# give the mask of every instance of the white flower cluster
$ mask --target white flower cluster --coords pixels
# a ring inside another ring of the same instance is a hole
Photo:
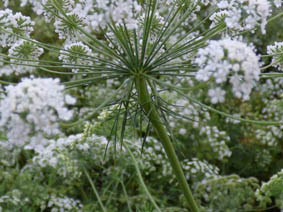
[[[169,93],[169,96],[164,98],[169,97],[171,101],[170,103],[178,106],[169,106],[169,109],[176,113],[181,117],[187,117],[186,119],[178,118],[171,116],[168,117],[170,128],[171,126],[173,130],[178,129],[178,134],[185,136],[189,134],[191,139],[193,140],[196,147],[204,145],[210,150],[215,158],[219,160],[223,160],[225,158],[229,158],[232,154],[227,144],[230,140],[230,138],[225,131],[221,131],[215,126],[210,126],[204,123],[209,121],[211,118],[209,112],[205,110],[201,110],[199,105],[193,104],[188,101],[188,100],[180,98],[175,98],[177,97]],[[192,133],[188,133],[187,129],[194,130],[194,132],[197,130],[198,133]],[[174,102],[173,99],[178,99]],[[190,123],[190,125],[187,124]]]
[[[11,46],[15,43],[20,39],[18,35],[29,37],[31,33],[33,30],[34,23],[35,22],[31,21],[30,17],[23,16],[22,14],[18,12],[14,14],[13,13],[10,9],[6,9],[4,10],[0,10],[0,46],[7,47],[7,46]]]
[[[78,212],[82,212],[82,208],[83,206],[81,202],[72,198],[66,196],[62,197],[59,197],[54,195],[50,195],[47,205],[42,202],[41,207],[41,209],[42,211],[46,209],[52,209],[49,211],[54,212],[71,212],[75,211]]]
[[[274,79],[269,79],[263,84],[258,88],[260,94],[264,105],[264,107],[261,112],[263,119],[268,120],[278,121],[279,122],[283,120],[283,115],[282,108],[275,102],[271,103],[271,102],[280,97],[283,93],[283,79],[281,78],[272,78]],[[264,145],[271,146],[276,146],[279,144],[283,137],[283,125],[275,125],[271,126],[272,125],[268,126],[262,127],[256,130],[256,137],[259,142]]]
[[[125,139],[123,142],[127,144],[129,148],[132,152],[136,159],[139,163],[139,167],[146,176],[154,177],[158,180],[165,179],[169,179],[168,183],[177,183],[176,179],[173,177],[173,171],[171,166],[166,158],[165,152],[160,142],[152,137],[147,137],[144,147],[141,146],[143,142],[142,139],[130,139],[132,140]],[[123,146],[122,150],[124,151],[117,152],[122,159],[127,160],[121,165],[132,166],[132,160],[127,151]],[[117,172],[121,168],[110,166],[103,172],[108,175],[113,175],[113,172]],[[131,176],[131,172],[127,172],[126,169],[123,169],[123,174],[129,177]],[[114,151],[113,146],[109,146],[107,155]],[[112,157],[107,157],[105,163]],[[105,145],[104,148],[105,150]],[[143,148],[143,152],[142,149]]]
[[[274,0],[273,3],[275,6],[276,7],[278,8],[282,6],[283,2],[282,0]]]
[[[129,30],[130,29],[136,29],[138,26],[137,16],[143,8],[138,4],[138,1],[134,0],[119,0],[115,1],[107,0],[97,0],[96,3],[97,10],[95,10],[100,12],[97,12],[93,11],[91,15],[88,16],[88,21],[90,24],[91,28],[95,30],[101,27],[103,28],[113,20],[116,24],[121,25],[123,25],[123,21],[125,23]]]
[[[218,0],[215,6],[221,10],[216,13],[211,17],[212,21],[217,22],[217,18],[224,15],[224,20],[226,24],[229,29],[238,31],[249,30],[254,30],[256,26],[260,25],[262,33],[265,34],[265,27],[267,23],[267,19],[271,14],[271,8],[270,4],[268,0]]]
[[[43,14],[44,17],[47,22],[55,21],[62,18],[63,16],[62,12],[65,12],[63,13],[67,14],[73,11],[75,7],[76,4],[74,0],[54,0],[56,1],[50,0],[39,0],[41,9],[39,7],[39,12],[34,11],[40,15]],[[26,0],[29,1],[32,5],[36,6],[36,0]]]
[[[77,40],[78,33],[76,28],[71,24],[75,23],[86,30],[88,26],[90,30],[99,30],[100,27],[104,28],[108,24],[113,21],[117,24],[122,25],[125,23],[129,29],[136,29],[138,26],[138,21],[137,17],[140,12],[142,8],[137,1],[129,0],[120,0],[116,1],[106,0],[79,0],[81,1],[67,0],[57,1],[61,8],[65,14],[64,15],[56,8],[52,5],[52,1],[48,0],[24,0],[21,2],[21,6],[25,6],[27,3],[31,3],[35,12],[39,15],[43,14],[47,22],[54,21],[55,30],[58,34],[60,39]],[[59,15],[55,18],[54,14]],[[70,24],[70,20],[72,23]]]
[[[106,149],[107,142],[106,138],[93,135],[85,139],[83,134],[79,134],[75,135],[72,135],[68,137],[62,138],[57,139],[59,140],[49,140],[47,145],[42,149],[36,150],[36,154],[32,160],[34,165],[42,168],[49,167],[53,167],[56,171],[58,175],[70,179],[74,179],[80,177],[81,173],[79,161],[79,156],[78,152],[84,155],[90,153],[90,150],[96,153],[91,155],[92,159],[98,162],[102,161],[105,147]]]
[[[85,17],[84,17],[79,13],[75,13],[75,11],[71,11],[71,12],[66,13],[67,19],[62,15],[62,17],[58,18],[56,18],[54,24],[55,28],[55,32],[59,35],[59,39],[64,39],[72,41],[73,40],[77,40],[77,38],[79,35],[77,31],[77,27],[75,27],[71,24],[75,23],[77,26],[81,27],[85,26]],[[70,24],[70,19],[73,22],[71,23]]]
[[[191,181],[194,183],[194,187],[195,186],[199,183],[207,181],[208,179],[212,179],[217,177],[218,175],[219,177],[219,168],[214,166],[210,164],[206,161],[204,160],[200,160],[197,158],[192,158],[191,160],[187,159],[186,158],[183,162],[182,160],[182,165],[185,175],[186,179]]]
[[[14,73],[17,75],[21,73],[19,73],[14,71],[14,70],[10,64],[8,65],[7,65],[0,67],[0,76],[4,76],[4,75],[8,76],[13,74]]]
[[[18,40],[8,51],[8,55],[10,58],[11,68],[14,72],[17,75],[29,72],[31,72],[36,69],[35,65],[38,65],[38,58],[42,55],[44,50],[33,43],[25,40]]]
[[[207,139],[201,139],[196,143],[199,143],[195,145],[201,145],[205,144],[211,147],[211,148],[218,160],[220,160],[220,161],[227,157],[228,158],[230,157],[232,153],[227,145],[227,144],[230,140],[230,138],[225,131],[220,131],[216,126],[210,127],[212,126],[205,126],[200,128],[200,135],[205,135]]]
[[[262,97],[262,101],[268,106],[272,100],[275,100],[282,95],[283,91],[283,78],[277,77],[278,78],[267,79],[261,86],[257,88],[260,93]],[[268,108],[264,108],[262,112],[263,114],[268,111]],[[280,121],[282,117],[278,116],[280,117],[276,117],[276,120]],[[270,118],[271,117],[265,116],[263,117],[266,119]],[[280,114],[281,113],[277,113],[276,116]]]
[[[173,106],[169,106],[169,109],[176,113],[180,115],[180,117],[187,117],[191,120],[193,129],[194,128],[198,128],[201,126],[200,123],[202,121],[210,120],[210,115],[208,111],[204,110],[200,110],[200,109],[199,105],[193,104],[186,99],[178,98],[173,93],[168,96],[172,100],[172,99],[176,99],[176,101],[172,102],[173,104],[179,106],[177,107]],[[183,135],[187,135],[187,131],[184,127],[174,116],[170,116],[169,119],[170,124],[169,122],[170,127],[174,128],[183,127],[179,129],[179,134]],[[183,119],[184,121],[187,119]]]
[[[222,89],[219,87],[215,87],[217,88],[213,88],[209,89],[208,94],[209,98],[210,97],[212,105],[213,104],[217,104],[218,102],[221,103],[225,101],[225,96],[226,92]]]
[[[283,138],[283,134],[282,129],[279,128],[281,127],[273,126],[268,126],[264,129],[257,129],[255,133],[256,133],[256,137],[259,142],[263,145],[272,147],[273,146],[277,146],[281,138]]]
[[[60,50],[60,52],[59,59],[63,61],[63,63],[67,63],[62,65],[65,67],[72,67],[72,71],[74,72],[78,72],[80,70],[75,68],[74,69],[74,65],[86,66],[85,68],[92,65],[93,63],[91,59],[89,57],[93,55],[92,51],[89,47],[85,45],[81,42],[75,42],[77,43],[73,43],[65,45],[64,50]]]
[[[277,68],[278,68],[279,71],[283,71],[283,42],[276,42],[272,45],[267,46],[267,53],[271,55],[273,55],[272,62],[273,66]]]
[[[169,163],[166,159],[166,155],[164,149],[159,141],[152,137],[147,137],[146,144],[144,148],[144,152],[140,155],[140,151],[135,151],[134,153],[137,158],[142,158],[141,160],[143,171],[146,175],[149,175],[157,171],[157,168],[161,169],[159,170],[161,174],[162,175],[157,176],[157,178],[168,177],[172,174],[172,169]],[[141,150],[142,146],[141,147],[142,142],[141,141],[137,142],[136,141],[137,150]],[[171,179],[169,181],[171,184]]]
[[[211,212],[218,211],[225,211],[229,206],[232,210],[236,209],[236,211],[243,211],[239,207],[245,208],[246,206],[253,205],[255,197],[253,196],[254,192],[258,186],[258,180],[252,177],[248,178],[241,178],[237,175],[232,175],[228,176],[218,176],[215,178],[204,181],[198,184],[195,190],[195,195],[200,199],[204,200],[205,205],[209,207]],[[221,209],[219,205],[223,204]],[[250,198],[248,202],[247,198]],[[233,201],[230,200],[233,199]]]
[[[1,207],[2,204],[11,204],[15,206],[19,206],[24,205],[24,204],[29,202],[29,199],[27,198],[22,199],[22,193],[21,191],[17,189],[13,189],[5,195],[1,196],[0,197],[0,212],[1,212],[2,208]]]
[[[20,6],[23,7],[29,4],[32,5],[32,8],[34,12],[38,15],[40,15],[44,12],[44,8],[42,4],[43,1],[41,0],[21,0],[20,3],[21,3]]]
[[[39,15],[43,15],[43,16],[47,22],[54,22],[55,32],[58,33],[60,39],[76,40],[78,35],[76,27],[72,24],[75,23],[80,27],[84,27],[86,24],[86,17],[85,19],[86,13],[80,5],[88,0],[81,0],[76,3],[74,0],[65,0],[55,1],[57,5],[55,8],[52,0],[21,0],[21,6],[24,6],[28,4],[31,4],[34,12]],[[88,3],[90,7],[92,3]]]
[[[199,68],[198,72],[196,74],[196,79],[199,81],[207,81],[211,80],[211,87],[208,92],[212,103],[214,104],[224,102],[225,98],[226,92],[223,88],[229,82],[232,86],[232,92],[236,97],[248,100],[252,89],[257,81],[259,80],[260,68],[259,57],[253,52],[253,48],[239,41],[229,39],[229,37],[218,41],[213,40],[209,41],[208,46],[199,50],[195,61]]]
[[[10,85],[6,87],[6,96],[0,102],[0,126],[7,134],[8,141],[17,146],[22,146],[26,144],[26,142],[33,140],[32,138],[38,138],[48,136],[56,135],[60,133],[59,124],[59,119],[67,121],[71,119],[73,114],[65,105],[66,100],[65,99],[67,95],[63,95],[64,86],[59,84],[59,79],[44,78],[30,79],[26,78],[16,85]],[[40,140],[35,142],[32,146],[35,148]]]
[[[24,198],[23,199],[23,194],[20,190],[16,189],[13,189],[6,194],[2,196],[0,196],[0,212],[2,212],[2,209],[1,205],[3,205],[3,206],[8,204],[9,205],[18,206],[16,207],[22,206],[26,204],[30,203],[30,199],[26,197]],[[4,212],[4,209],[3,211]]]

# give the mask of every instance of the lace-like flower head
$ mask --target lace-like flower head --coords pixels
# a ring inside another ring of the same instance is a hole
[[[229,83],[232,88],[232,92],[236,97],[248,100],[251,91],[256,81],[259,80],[260,68],[259,57],[254,53],[253,48],[242,42],[226,38],[218,41],[209,41],[208,46],[199,50],[195,61],[200,67],[196,75],[196,79],[200,81],[211,81],[210,86],[211,87],[208,93],[212,103],[224,102],[226,93],[224,89],[225,84]]]
[[[20,40],[19,36],[16,35],[19,35],[29,37],[30,34],[33,30],[34,22],[28,17],[24,16],[20,13],[13,14],[13,13],[10,9],[6,9],[4,10],[0,10],[0,46],[7,47],[7,46],[11,46],[19,40]]]
[[[53,79],[49,78],[43,79],[40,78],[36,79],[30,79],[26,78],[23,81],[16,85],[10,85],[6,87],[6,95],[0,102],[0,127],[7,133],[8,141],[16,145],[21,146],[25,145],[28,141],[32,140],[31,137],[52,136],[60,133],[60,130],[58,122],[60,120],[71,120],[73,113],[65,105],[66,99],[71,103],[70,98],[63,94],[64,86],[60,85],[58,79]]]
[[[214,14],[210,19],[215,23],[219,21],[224,19],[226,26],[230,29],[235,31],[254,30],[256,26],[260,26],[263,34],[265,34],[265,27],[267,23],[267,19],[271,14],[271,8],[270,3],[266,0],[220,0],[214,3],[215,5],[220,11]]]

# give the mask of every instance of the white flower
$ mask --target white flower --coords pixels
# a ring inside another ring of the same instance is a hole
[[[23,81],[16,85],[10,85],[6,87],[6,91],[7,95],[0,101],[0,127],[7,132],[8,141],[18,146],[22,146],[30,142],[34,144],[36,141],[41,142],[44,136],[56,135],[60,133],[59,122],[58,124],[59,119],[64,120],[70,120],[73,114],[72,112],[65,107],[65,98],[63,92],[64,86],[60,85],[58,79],[43,79],[39,78],[37,79],[23,79]]]
[[[81,42],[74,42],[76,43],[72,43],[65,45],[64,50],[60,50],[60,52],[59,59],[63,61],[63,63],[85,66],[89,66],[93,64],[92,60],[91,60],[90,56],[93,56],[92,50]],[[73,72],[78,72],[79,70],[79,68],[74,68],[74,66],[70,65],[63,64],[64,67],[71,67]],[[87,68],[89,67],[84,67]]]
[[[204,48],[199,50],[195,61],[200,67],[196,75],[196,79],[200,81],[206,81],[210,80],[207,84],[214,88],[217,83],[217,89],[210,89],[209,93],[212,103],[216,104],[216,103],[224,101],[225,92],[220,88],[221,85],[224,86],[229,82],[232,86],[232,90],[235,96],[242,99],[247,100],[249,97],[251,91],[255,84],[255,82],[259,80],[260,69],[260,65],[258,56],[253,52],[253,48],[239,41],[226,38],[218,41],[213,40],[208,42],[208,46]]]
[[[42,6],[43,1],[41,0],[21,0],[20,3],[21,3],[20,6],[23,7],[27,5],[28,3],[32,5],[32,8],[34,12],[38,15],[41,15],[43,13],[44,9],[43,4]]]
[[[68,104],[72,105],[76,103],[76,99],[70,95],[66,95],[65,97],[65,101],[67,105]]]
[[[75,11],[71,11],[66,14],[67,17],[64,17],[56,18],[54,24],[55,28],[55,32],[58,33],[59,37],[59,39],[65,39],[73,41],[73,40],[77,40],[77,27],[74,27],[73,25],[69,23],[69,20],[72,20],[72,23],[74,23],[80,27],[84,27],[86,24],[85,19],[84,15],[83,17],[80,13],[75,13]],[[66,18],[68,18],[68,21],[66,21]]]
[[[36,67],[32,67],[32,65],[38,65],[38,58],[42,55],[44,50],[38,47],[33,43],[25,40],[21,40],[17,42],[8,50],[8,56],[12,58],[10,59],[11,65],[11,67],[13,71],[16,75],[25,73],[30,72],[31,72],[36,69]],[[12,64],[15,63],[17,64]]]
[[[273,2],[276,8],[277,7],[278,8],[282,6],[282,2],[283,2],[282,0],[274,0]]]
[[[105,0],[97,0],[96,3],[97,10],[87,17],[89,24],[94,31],[100,27],[104,28],[105,26],[113,20],[117,25],[123,25],[124,22],[128,29],[136,29],[138,26],[138,21],[137,16],[142,9],[142,8],[138,3],[137,1],[127,0],[119,0],[115,1]]]
[[[20,13],[13,14],[13,12],[9,9],[5,9],[7,10],[0,10],[0,46],[1,46],[5,47],[10,46],[17,42],[17,41],[21,39],[17,36],[17,34],[28,37],[33,30],[34,22],[28,17],[24,16]]]
[[[273,66],[277,68],[281,71],[283,71],[283,42],[276,42],[272,45],[267,46],[267,53],[273,55],[274,55],[272,61]]]
[[[192,158],[191,160],[187,159],[185,159],[182,163],[182,165],[185,171],[186,179],[189,180],[193,180],[196,186],[199,183],[209,179],[215,178],[219,176],[219,168],[214,166],[210,164],[206,161],[204,160],[200,160],[197,158]]]
[[[32,160],[34,165],[41,168],[47,167],[51,167],[55,169],[58,175],[66,178],[67,177],[72,179],[77,178],[81,176],[80,163],[76,158],[78,153],[79,152],[85,155],[87,154],[91,154],[91,157],[99,162],[101,161],[104,155],[104,149],[106,148],[107,142],[106,138],[104,137],[97,136],[94,134],[88,137],[82,134],[77,134],[75,135],[71,135],[67,137],[62,137],[56,140],[50,140],[46,141],[45,147],[41,149],[35,149],[35,155]],[[90,150],[102,153],[93,155],[93,152],[89,152]]]
[[[42,210],[47,209],[51,211],[52,212],[72,212],[70,211],[82,212],[82,208],[83,206],[81,202],[72,198],[65,196],[57,196],[53,194],[51,194],[48,200],[48,203],[44,202],[42,202],[41,207]]]
[[[211,99],[211,103],[215,104],[224,102],[225,98],[225,91],[218,87],[214,89],[209,89],[208,94],[209,95]]]
[[[265,34],[265,27],[267,23],[267,19],[271,14],[271,8],[270,3],[266,0],[219,0],[213,5],[221,9],[217,13],[210,18],[214,23],[212,26],[215,26],[219,20],[219,17],[224,17],[224,21],[229,29],[238,31],[249,30],[254,30],[256,26],[260,25],[262,33]]]
[[[182,128],[179,130],[179,134],[184,135],[187,133],[187,130],[183,128]]]

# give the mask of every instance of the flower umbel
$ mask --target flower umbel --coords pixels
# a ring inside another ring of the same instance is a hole
[[[244,100],[248,100],[252,89],[257,81],[259,80],[260,68],[260,64],[258,56],[254,53],[253,48],[242,42],[226,38],[218,41],[209,41],[207,47],[199,50],[195,62],[199,65],[200,69],[197,71],[196,80],[208,82],[212,88],[209,91],[209,95],[212,103],[223,102],[224,98],[226,92],[222,89],[229,83],[231,88],[231,92],[238,98],[242,98]]]

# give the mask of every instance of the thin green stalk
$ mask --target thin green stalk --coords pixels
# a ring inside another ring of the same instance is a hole
[[[280,58],[276,60],[270,64],[260,68],[262,69],[260,70],[264,70],[267,69],[280,62],[281,62],[282,59]]]
[[[122,180],[121,181],[121,185],[125,196],[125,200],[126,199],[129,212],[132,212],[131,205],[129,201],[129,199],[128,195],[126,191],[126,188]]]
[[[134,163],[135,168],[137,172],[137,175],[144,190],[149,199],[157,211],[157,212],[161,212],[160,208],[158,206],[152,196],[148,190],[144,181],[141,174],[137,160],[136,161],[135,157],[129,148],[126,144],[125,142],[124,145],[129,153]]]
[[[276,73],[270,72],[272,73],[263,73],[261,74],[261,78],[270,78],[283,77],[283,73]]]
[[[282,15],[283,17],[283,12],[280,13],[274,16],[269,19],[268,19],[267,23],[269,23],[281,17]]]
[[[93,183],[91,178],[90,178],[89,174],[86,169],[84,169],[85,175],[86,175],[88,179],[95,194],[101,208],[102,208],[103,212],[107,212],[107,211],[104,206],[101,200],[98,192],[95,187],[94,183]]]
[[[156,109],[155,105],[152,103],[152,99],[149,95],[147,88],[147,83],[144,77],[140,76],[141,77],[136,78],[136,88],[139,96],[139,100],[142,108],[143,108],[156,132],[164,148],[170,163],[183,192],[184,195],[189,205],[190,209],[194,212],[199,212],[199,210],[188,184],[175,151],[170,138],[167,133],[167,131],[162,123],[160,116]]]

